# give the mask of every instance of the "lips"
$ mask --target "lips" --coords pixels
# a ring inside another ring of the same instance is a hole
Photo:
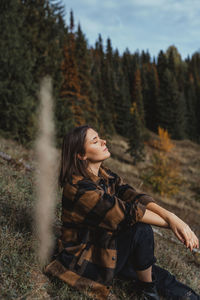
[[[103,151],[108,151],[108,150],[107,146]]]

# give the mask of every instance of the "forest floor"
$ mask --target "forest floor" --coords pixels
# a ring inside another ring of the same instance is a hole
[[[79,300],[89,299],[57,279],[45,276],[42,272],[42,268],[39,266],[35,250],[37,242],[33,233],[34,207],[36,195],[35,190],[35,181],[34,172],[26,170],[23,166],[12,164],[0,158],[0,269],[0,299],[16,299],[20,300],[25,299],[51,299],[58,300],[62,299]],[[170,159],[179,165],[179,172],[183,181],[177,194],[172,196],[163,196],[153,192],[149,186],[145,185],[141,177],[143,171],[150,162],[151,156],[156,150],[148,145],[145,145],[146,154],[145,161],[137,164],[136,166],[132,164],[131,157],[125,153],[127,146],[126,140],[120,136],[116,135],[112,137],[110,144],[111,157],[104,163],[110,168],[124,178],[125,181],[135,187],[138,191],[142,191],[149,194],[162,206],[172,211],[185,221],[200,239],[200,146],[188,140],[180,141],[172,141],[175,145],[169,155]],[[199,252],[192,253],[176,239],[174,235],[170,230],[153,227],[155,239],[155,253],[158,265],[165,268],[176,276],[177,279],[193,288],[198,293],[200,293],[200,261]],[[37,168],[35,161],[34,151],[25,149],[14,141],[5,139],[0,137],[0,151],[9,155],[15,160],[21,160]],[[116,278],[113,283],[113,289],[120,299],[134,299],[129,297],[129,292],[131,288],[130,282],[123,282]],[[57,216],[61,208],[60,201],[60,193],[58,192]]]

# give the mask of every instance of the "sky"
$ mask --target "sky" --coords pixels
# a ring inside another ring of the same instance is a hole
[[[104,47],[108,37],[110,38],[114,49],[118,49],[121,55],[127,47],[132,54],[136,51],[148,50],[151,56],[157,57],[160,50],[166,51],[169,46],[173,45],[177,48],[183,60],[197,51],[200,51],[200,0],[61,0],[65,7],[65,21],[69,26],[69,19],[70,11],[72,8],[76,25],[80,22],[82,30],[88,41],[88,46],[94,46],[99,34],[102,35]]]

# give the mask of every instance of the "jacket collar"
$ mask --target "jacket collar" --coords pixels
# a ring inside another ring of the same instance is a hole
[[[101,166],[100,165],[99,172],[98,176],[97,176],[91,172],[89,170],[89,175],[90,179],[96,183],[98,183],[100,180],[101,179],[103,178],[107,183],[108,185],[108,180],[109,178],[113,179],[114,178],[113,176],[108,174],[105,167]]]

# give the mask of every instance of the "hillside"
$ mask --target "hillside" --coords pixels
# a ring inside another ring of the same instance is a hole
[[[0,197],[1,201],[0,210],[1,233],[0,240],[0,246],[1,250],[0,259],[1,263],[0,268],[1,299],[87,299],[87,297],[81,295],[62,282],[53,278],[45,277],[37,263],[37,259],[34,251],[36,244],[32,227],[35,196],[34,183],[34,173],[25,169],[21,164],[9,163],[0,157]],[[183,183],[178,194],[172,197],[161,196],[152,192],[150,188],[145,186],[140,176],[143,169],[149,164],[151,154],[156,150],[146,145],[146,162],[142,162],[135,166],[132,165],[130,156],[124,153],[127,148],[126,140],[117,135],[112,137],[111,146],[110,148],[112,155],[105,163],[109,167],[123,177],[128,183],[132,185],[138,190],[144,191],[152,195],[156,201],[164,207],[174,212],[186,222],[187,222],[200,238],[200,146],[187,140],[181,141],[173,141],[176,146],[170,154],[170,159],[178,162]],[[178,279],[192,287],[196,292],[200,293],[200,273],[199,264],[200,260],[197,252],[193,254],[178,242],[170,231],[154,227],[155,233],[157,264],[166,268],[174,274]],[[11,156],[15,160],[28,163],[30,166],[37,167],[33,150],[27,150],[13,141],[0,138],[0,150]],[[119,280],[114,280],[114,290],[118,293],[120,299],[129,299],[128,291],[131,287],[130,283],[123,283]],[[57,216],[59,215],[60,207],[60,196],[58,192]]]

